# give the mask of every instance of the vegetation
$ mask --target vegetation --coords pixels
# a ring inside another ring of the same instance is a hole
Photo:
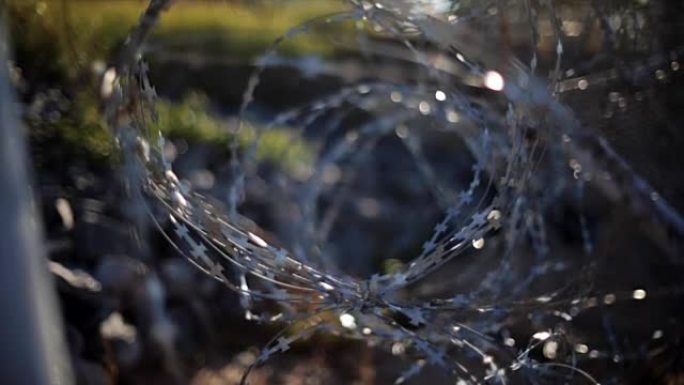
[[[65,148],[94,160],[109,160],[113,152],[113,137],[102,121],[97,88],[99,75],[137,21],[149,2],[137,0],[10,0],[8,4],[16,59],[24,77],[35,89],[26,90],[29,98],[49,89],[62,89],[70,107],[53,119],[36,119],[28,122],[34,137],[56,139]],[[248,62],[266,49],[276,39],[294,25],[317,16],[341,11],[344,2],[332,0],[274,2],[180,1],[165,14],[149,41],[149,49],[154,52],[162,49],[166,52],[224,56],[242,62]],[[193,141],[212,142],[218,145],[228,141],[229,136],[223,122],[208,112],[209,102],[200,94],[191,94],[179,103],[159,101],[160,129],[168,134]],[[258,151],[259,159],[267,159],[288,156],[277,160],[287,168],[295,167],[293,157],[306,158],[303,144],[284,152],[284,147],[291,147],[291,135],[285,128],[275,128],[266,134]],[[333,50],[322,37],[310,34],[289,42],[283,49],[284,53],[294,55],[316,54],[327,55]],[[252,127],[245,127],[239,142],[245,145],[255,133]]]
[[[190,93],[181,103],[173,103],[166,101],[160,101],[157,105],[157,111],[159,115],[159,127],[166,136],[173,138],[183,138],[195,143],[208,143],[220,145],[227,149],[228,144],[232,137],[229,122],[218,119],[210,113],[209,99],[200,93]],[[296,137],[296,133],[287,128],[277,127],[261,128],[261,137],[258,142],[254,140],[258,130],[253,124],[243,123],[239,130],[237,140],[241,148],[245,149],[252,143],[259,143],[256,152],[256,160],[261,161],[268,161],[290,173],[295,174],[312,161],[313,153],[304,140]]]
[[[77,75],[79,70],[89,68],[96,61],[106,61],[125,38],[128,32],[136,24],[148,1],[132,0],[64,0],[60,1],[20,0],[9,0],[9,8],[11,15],[13,36],[18,37],[15,44],[20,53],[41,54],[40,64],[65,74]],[[251,58],[264,50],[278,37],[297,24],[314,17],[341,11],[343,3],[335,0],[320,0],[314,1],[297,0],[279,3],[275,6],[270,2],[238,3],[230,2],[178,2],[163,17],[160,24],[152,35],[150,46],[181,50],[199,50],[209,54],[223,53],[237,59]],[[284,50],[292,54],[329,53],[331,49],[325,40],[315,35],[293,41]]]

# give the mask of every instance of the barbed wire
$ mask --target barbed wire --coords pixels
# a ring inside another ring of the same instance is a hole
[[[242,100],[237,122],[230,130],[231,184],[224,208],[181,183],[164,154],[164,137],[156,130],[155,91],[141,55],[144,39],[169,1],[153,0],[129,39],[116,65],[115,91],[107,100],[108,119],[123,151],[131,191],[138,191],[136,207],[145,206],[145,220],[157,228],[180,255],[239,295],[247,320],[276,323],[285,327],[265,347],[241,380],[244,384],[251,369],[290,349],[291,345],[319,331],[367,341],[413,361],[395,383],[404,383],[430,365],[448,372],[457,384],[575,381],[598,384],[599,380],[579,365],[585,359],[617,361],[649,357],[651,340],[663,338],[661,329],[628,350],[619,347],[607,317],[603,317],[609,347],[591,346],[573,320],[598,307],[682,295],[682,287],[635,287],[603,292],[591,286],[602,255],[596,251],[596,239],[581,205],[587,188],[602,192],[611,202],[626,203],[636,218],[644,218],[656,231],[657,242],[670,241],[676,249],[684,231],[684,220],[664,199],[626,164],[597,133],[582,124],[560,96],[642,72],[661,75],[660,71],[676,72],[678,53],[630,66],[628,72],[613,69],[574,71],[565,70],[564,20],[555,1],[496,2],[477,4],[457,2],[443,8],[421,1],[352,1],[350,12],[315,19],[289,30],[258,60]],[[344,181],[351,181],[386,137],[397,138],[443,213],[417,254],[401,269],[363,279],[345,272],[325,253],[333,225],[341,210],[338,204],[321,205],[322,198],[335,203],[353,199]],[[367,56],[369,64],[400,66],[400,74],[357,79],[309,103],[281,111],[256,130],[252,144],[241,149],[236,136],[243,129],[266,70],[283,64],[278,50],[286,42],[324,27],[353,24],[348,41],[337,35],[332,43]],[[265,180],[273,191],[269,203],[294,206],[293,214],[282,219],[291,230],[287,249],[268,239],[240,213],[250,179],[261,179],[256,155],[261,136],[277,126],[290,126],[297,137],[313,143],[316,159],[295,177],[283,175]],[[520,15],[520,23],[530,23],[531,63],[518,62],[505,43],[499,51],[455,36],[488,37],[468,24],[472,21],[487,23],[500,14]],[[464,167],[471,180],[460,187],[444,178],[423,150],[429,134],[443,133],[460,138],[473,163]],[[566,200],[576,203],[580,246],[562,245],[550,224],[549,211]],[[549,23],[554,48],[548,77],[540,76],[538,46],[542,21]],[[442,279],[451,280],[437,289],[415,290],[416,286]],[[519,323],[528,323],[529,334],[513,338],[510,331]],[[326,183],[326,172],[337,166],[343,182]],[[465,263],[460,258],[482,267],[458,271]],[[465,290],[452,288],[461,279],[471,283]],[[617,37],[611,36],[608,45],[617,46]],[[595,12],[602,21],[607,9]],[[675,234],[668,241],[659,234]]]

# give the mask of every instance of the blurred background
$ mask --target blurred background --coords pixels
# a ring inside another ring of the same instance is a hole
[[[144,253],[132,230],[116,138],[104,120],[102,100],[112,91],[112,65],[149,2],[136,0],[5,0],[7,27],[12,51],[9,72],[28,140],[34,190],[43,222],[50,274],[54,277],[69,353],[77,384],[235,384],[279,327],[246,321],[237,296],[187,263],[154,228],[149,230]],[[178,0],[165,12],[143,48],[150,79],[157,92],[158,129],[168,138],[163,151],[184,184],[225,204],[231,173],[229,143],[234,139],[242,150],[255,141],[256,133],[282,111],[319,100],[344,86],[388,79],[397,83],[428,84],[424,74],[406,63],[406,50],[394,36],[360,27],[357,20],[319,24],[283,42],[269,58],[240,132],[231,132],[253,73],[275,40],[305,21],[362,7],[363,3],[328,0]],[[581,122],[602,137],[680,214],[684,208],[684,148],[682,76],[679,65],[684,46],[684,3],[678,0],[530,1],[551,14],[532,26],[516,2],[424,1],[410,2],[431,17],[446,20],[474,20],[470,28],[454,29],[450,38],[464,43],[468,56],[488,61],[492,51],[528,63],[534,51],[540,78],[556,78],[558,99],[573,110]],[[684,384],[681,339],[682,294],[681,235],[652,232],[645,221],[628,216],[625,202],[608,204],[590,194],[586,205],[601,269],[585,285],[630,290],[642,283],[663,289],[663,295],[642,307],[627,303],[613,316],[616,338],[603,313],[587,315],[585,332],[603,345],[617,344],[630,353],[642,349],[635,336],[668,341],[651,347],[659,353],[629,362],[613,354],[587,365],[616,384]],[[323,252],[338,269],[359,278],[400,270],[417,253],[445,208],[433,185],[427,182],[402,141],[413,127],[398,127],[374,149],[355,176],[341,214],[330,227]],[[359,341],[318,335],[254,371],[249,384],[391,384],[407,366],[395,353]],[[262,228],[264,238],[292,247],[299,232],[288,205],[287,187],[272,189],[272,168],[289,180],[302,181],[310,177],[318,146],[315,129],[298,136],[292,122],[271,127],[260,136],[256,156],[260,176],[246,186],[248,198],[239,211]],[[473,156],[459,137],[441,132],[427,114],[413,126],[426,128],[419,146],[447,190],[462,190],[472,178]],[[552,215],[553,243],[581,244],[573,206],[560,201]],[[489,265],[470,256],[436,275],[436,279],[411,290],[417,296],[441,292],[452,271],[471,268],[471,286]],[[342,166],[326,169],[320,201],[323,208],[334,206],[333,185],[350,176]],[[472,84],[469,95],[505,110],[505,103],[480,84]],[[416,378],[413,383],[452,383],[436,369]],[[558,48],[553,23],[559,23],[563,42],[563,68],[555,71]],[[375,117],[356,111],[345,116],[345,126],[355,126]],[[422,47],[437,58],[440,47]],[[493,250],[483,261],[495,259]],[[579,258],[568,252],[563,258]]]

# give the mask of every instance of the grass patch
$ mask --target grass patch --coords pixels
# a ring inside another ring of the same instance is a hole
[[[9,24],[17,61],[28,84],[36,88],[33,93],[45,88],[60,89],[71,102],[71,107],[56,121],[28,121],[30,128],[40,137],[55,138],[65,151],[83,154],[92,160],[109,160],[115,152],[113,137],[102,120],[98,95],[98,79],[93,70],[95,63],[107,64],[136,23],[149,2],[138,0],[8,0]],[[175,53],[194,53],[226,56],[247,62],[264,51],[282,34],[306,20],[344,10],[345,2],[340,0],[292,0],[288,1],[178,1],[164,14],[149,40],[149,49]],[[222,122],[208,113],[208,102],[204,96],[193,94],[178,104],[161,100],[158,105],[161,129],[164,133],[189,140],[225,144],[230,138]],[[261,138],[257,156],[260,161],[271,161],[292,172],[311,156],[304,142],[292,139],[290,130],[283,128],[273,128]],[[333,49],[320,34],[306,34],[287,43],[283,48],[283,53],[294,55],[329,55]],[[239,142],[243,148],[254,138],[254,127],[246,127],[240,134]]]
[[[217,118],[211,115],[209,101],[205,94],[191,93],[179,103],[160,100],[157,104],[157,110],[159,118],[159,124],[157,128],[166,136],[172,138],[182,138],[192,143],[210,143],[228,149],[228,145],[233,136],[228,122]],[[278,167],[290,175],[296,175],[300,173],[313,162],[314,152],[310,145],[296,134],[292,129],[285,127],[272,127],[267,130],[261,129],[262,134],[257,144],[256,153],[256,161],[261,162],[268,162]],[[244,152],[257,138],[257,127],[249,122],[244,122],[238,134],[237,140],[240,149]]]
[[[18,51],[24,55],[31,55],[38,60],[42,68],[58,75],[76,77],[96,61],[107,61],[122,43],[130,30],[135,26],[148,2],[137,0],[9,0],[11,31]],[[291,28],[315,17],[338,12],[344,9],[344,2],[337,0],[293,0],[284,2],[258,2],[250,3],[186,1],[177,2],[162,16],[161,21],[150,37],[150,47],[176,53],[190,51],[211,55],[222,54],[238,59],[249,59],[261,53],[277,38]],[[286,44],[283,52],[294,55],[318,54],[323,55],[330,54],[333,49],[321,35],[310,34]]]

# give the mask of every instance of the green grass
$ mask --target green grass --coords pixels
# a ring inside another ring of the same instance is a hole
[[[40,61],[54,72],[76,78],[95,61],[107,61],[124,40],[130,30],[135,26],[147,3],[139,0],[9,0],[11,27],[17,48],[24,52],[43,53]],[[339,0],[289,0],[291,1],[230,3],[219,1],[208,2],[196,1],[175,2],[162,16],[161,21],[150,37],[150,46],[172,52],[192,51],[212,55],[220,54],[239,59],[249,59],[264,51],[276,39],[288,30],[307,20],[343,10],[345,3]],[[326,40],[319,35],[309,34],[285,44],[284,52],[297,55],[314,53],[324,55],[331,53],[332,49]]]
[[[98,164],[118,159],[113,136],[102,120],[99,110],[95,104],[81,101],[76,103],[75,110],[55,121],[28,121],[34,140],[48,139],[52,146],[58,146],[59,150]],[[209,100],[204,94],[192,93],[178,103],[160,99],[156,103],[158,123],[149,126],[149,130],[159,130],[168,138],[185,140],[192,144],[208,144],[224,150],[228,159],[229,144],[234,136],[233,131],[235,122],[226,120],[212,114]],[[237,134],[238,151],[246,151],[253,143],[257,143],[255,159],[259,163],[269,162],[289,175],[297,177],[313,162],[314,152],[310,144],[296,134],[294,130],[288,127],[259,127],[249,122],[243,122]],[[263,132],[256,142],[258,131]]]
[[[28,122],[36,137],[49,137],[63,144],[65,150],[85,155],[92,160],[108,160],[116,153],[112,134],[103,122],[98,99],[98,80],[92,69],[94,63],[106,63],[111,59],[146,7],[148,1],[136,0],[8,0],[8,7],[11,33],[17,59],[29,83],[60,89],[69,96],[73,107],[56,122]],[[204,55],[221,55],[246,62],[263,52],[282,34],[306,20],[343,10],[345,2],[338,0],[289,0],[285,1],[211,1],[178,1],[164,14],[149,39],[150,49],[173,53],[192,52]],[[203,95],[192,94],[179,103],[159,101],[160,129],[168,135],[189,140],[224,145],[230,139],[224,123],[209,113],[209,103]],[[292,173],[311,157],[305,143],[293,139],[287,128],[275,128],[262,136],[257,153],[259,161],[272,161]],[[316,34],[306,34],[283,45],[283,52],[292,55],[329,55],[333,50],[325,39]],[[254,137],[254,128],[247,126],[240,133],[239,142],[244,149]]]
[[[173,103],[162,100],[157,103],[157,108],[159,124],[157,128],[161,130],[164,135],[171,138],[182,138],[195,143],[208,143],[221,146],[227,150],[229,141],[233,138],[229,124],[235,123],[219,119],[211,114],[208,98],[202,94],[192,93],[179,103]],[[313,161],[313,150],[307,142],[296,135],[292,129],[285,127],[272,127],[266,130],[262,128],[262,134],[257,144],[256,153],[256,161],[261,162],[270,162],[291,175],[297,175]],[[256,140],[257,127],[249,123],[243,123],[237,135],[237,141],[240,149],[245,150]]]
[[[290,29],[307,20],[340,11],[342,2],[326,0],[301,0],[297,1],[280,2],[277,6],[262,5],[249,7],[231,5],[224,3],[179,3],[165,16],[157,31],[152,37],[152,42],[158,42],[168,48],[187,50],[196,50],[198,46],[202,49],[211,52],[221,52],[239,57],[252,57],[262,52],[271,45],[274,40]],[[294,40],[284,46],[285,53],[293,54],[329,54],[333,50],[326,40],[313,34],[309,34]]]

